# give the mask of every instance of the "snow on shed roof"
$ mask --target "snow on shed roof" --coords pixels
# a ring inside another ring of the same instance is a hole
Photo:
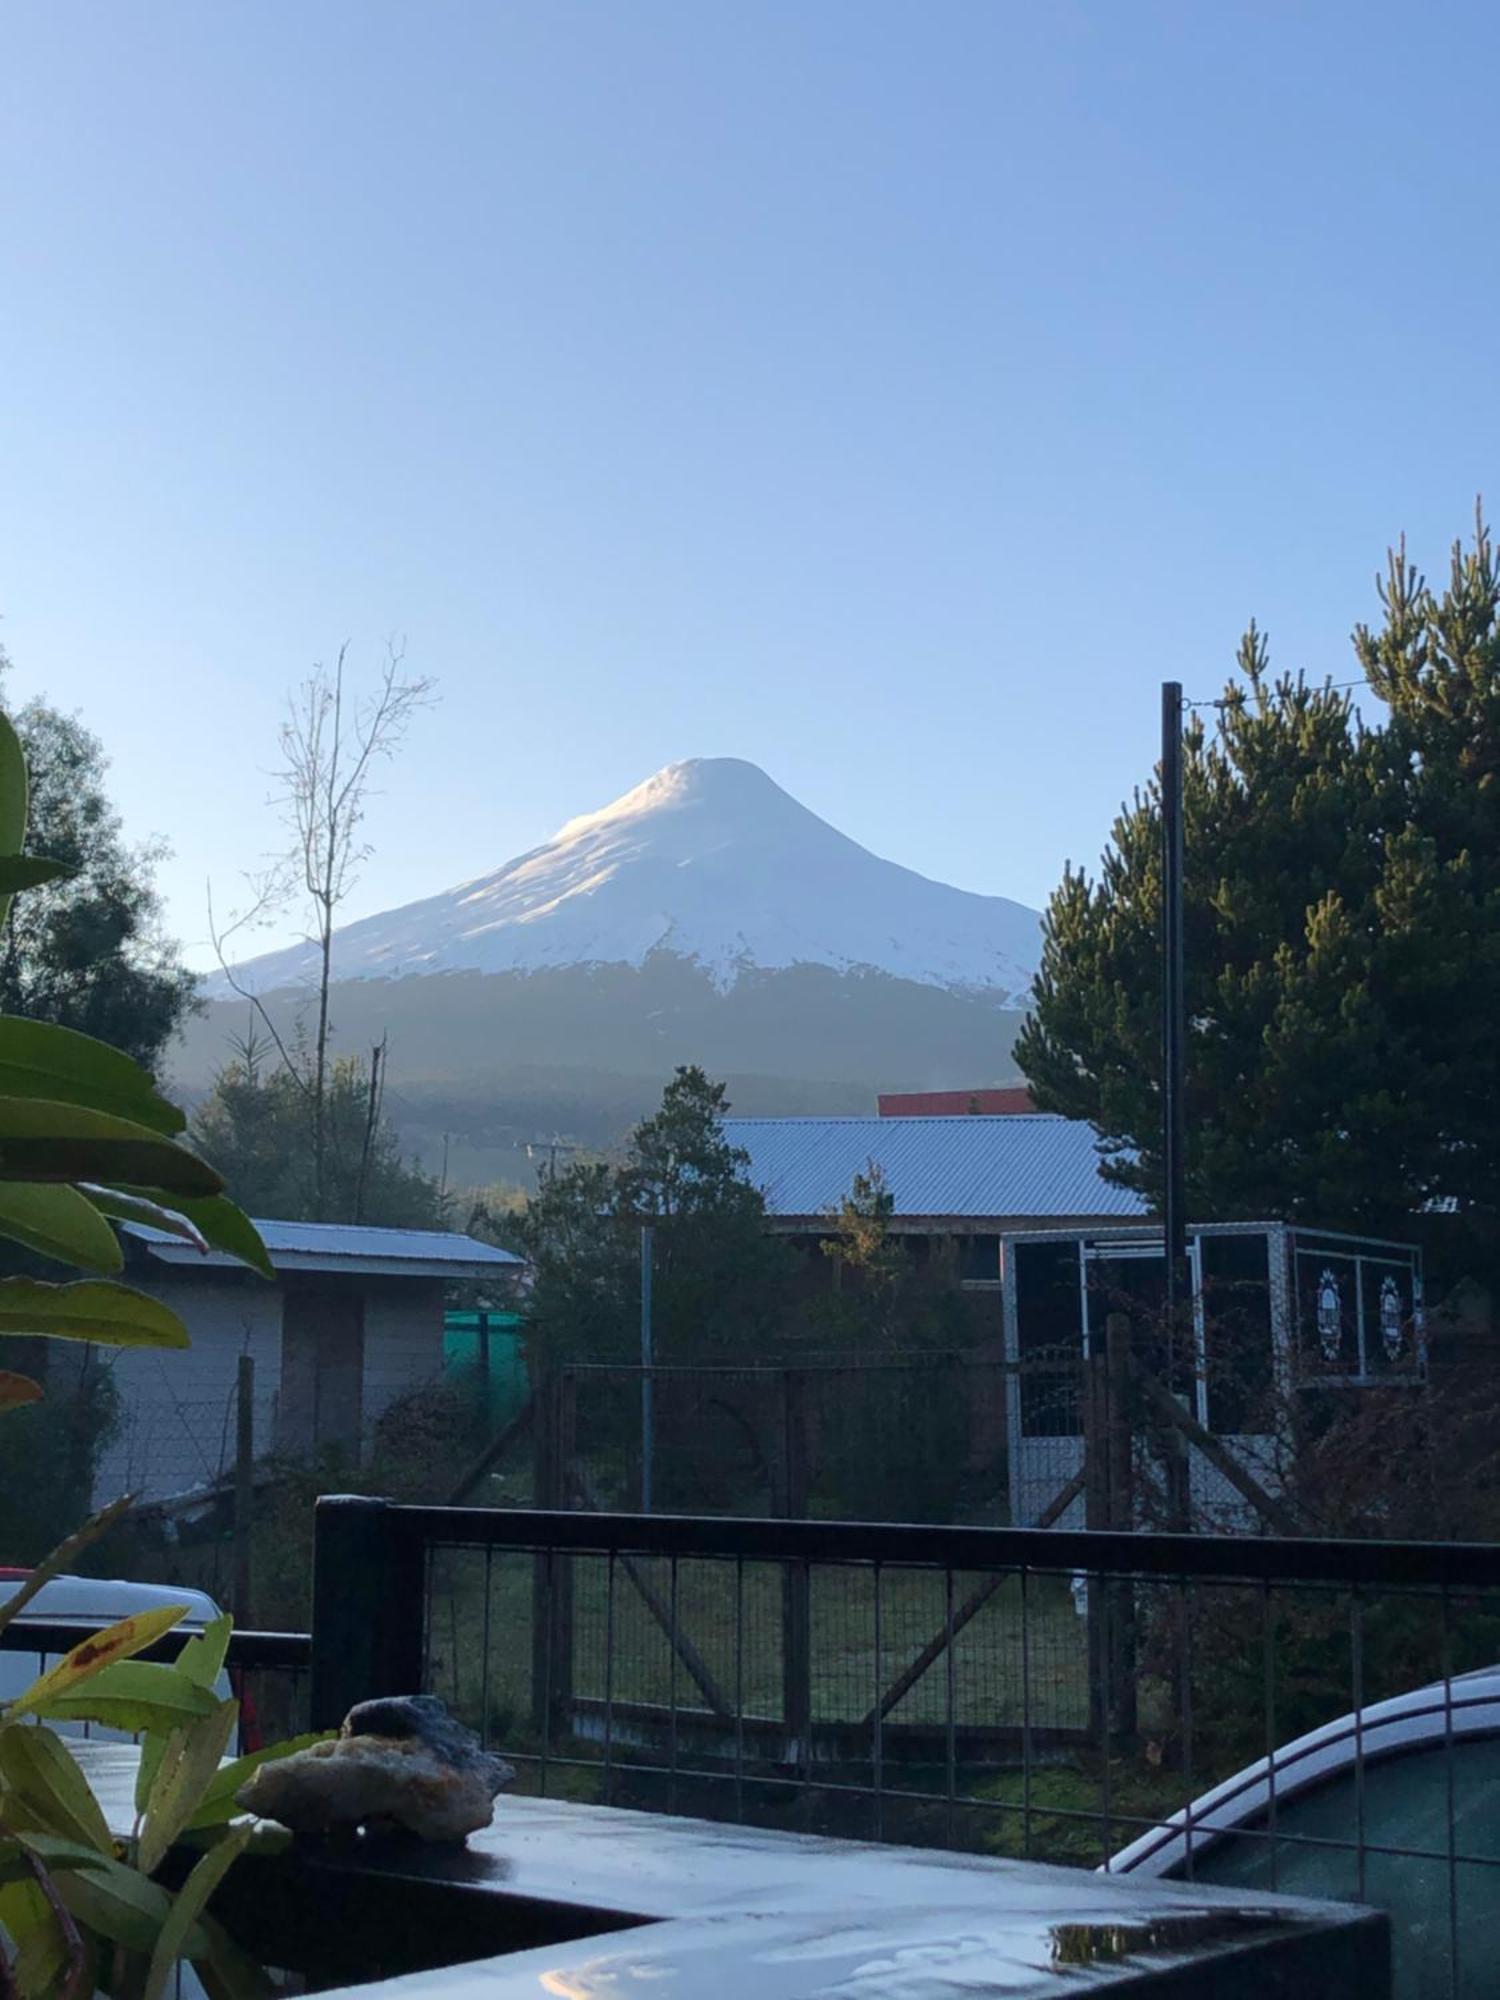
[[[1079,1217],[1132,1218],[1148,1214],[1142,1198],[1101,1178],[1096,1134],[1086,1122],[1039,1113],[990,1116],[729,1118],[724,1122],[727,1139],[750,1154],[749,1179],[763,1190],[773,1216],[817,1217],[835,1210],[850,1190],[854,1176],[875,1160],[883,1169],[898,1217],[1046,1220]]]
[[[493,1274],[502,1267],[520,1267],[522,1258],[458,1232],[254,1219],[276,1270],[367,1271],[390,1275],[460,1277]],[[231,1267],[237,1261],[216,1251],[206,1256],[182,1239],[140,1224],[125,1224],[125,1231],[142,1242],[153,1256],[175,1265]]]

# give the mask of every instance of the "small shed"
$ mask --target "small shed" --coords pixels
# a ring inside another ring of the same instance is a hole
[[[1191,1225],[1187,1231],[1192,1321],[1182,1352],[1155,1354],[1160,1373],[1189,1416],[1268,1486],[1274,1482],[1267,1432],[1292,1389],[1331,1392],[1408,1386],[1422,1380],[1426,1364],[1422,1255],[1416,1245],[1350,1235],[1273,1220]],[[1033,1524],[1084,1465],[1083,1363],[1104,1351],[1108,1315],[1125,1315],[1133,1351],[1145,1354],[1157,1344],[1166,1294],[1164,1238],[1158,1225],[1012,1233],[1001,1243],[1006,1357],[1015,1373],[1017,1391],[1008,1404],[1012,1520]],[[1209,1525],[1238,1531],[1254,1522],[1199,1454],[1190,1460],[1194,1516]],[[1062,1517],[1065,1526],[1083,1525],[1081,1500]]]
[[[231,1470],[235,1452],[237,1370],[241,1354],[254,1358],[255,1451],[305,1452],[332,1443],[357,1453],[375,1420],[400,1396],[440,1377],[444,1362],[444,1313],[453,1284],[480,1280],[498,1306],[508,1297],[524,1267],[520,1258],[461,1233],[257,1219],[277,1279],[271,1284],[220,1252],[204,1253],[176,1237],[135,1224],[123,1227],[128,1282],[168,1303],[189,1328],[188,1350],[124,1349],[108,1358],[122,1402],[122,1427],[101,1461],[95,1488],[105,1498],[132,1490],[148,1501],[204,1488]]]

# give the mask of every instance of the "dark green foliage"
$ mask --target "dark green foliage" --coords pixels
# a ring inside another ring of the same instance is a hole
[[[668,1083],[658,1112],[637,1127],[620,1164],[579,1162],[546,1177],[527,1212],[525,1240],[535,1268],[527,1319],[533,1344],[551,1358],[630,1361],[638,1358],[641,1234],[643,1222],[654,1226],[654,1348],[659,1361],[761,1359],[776,1346],[783,1322],[791,1263],[784,1246],[767,1232],[764,1197],[741,1176],[747,1159],[723,1137],[726,1091],[695,1067],[684,1067]]]
[[[81,1364],[53,1372],[44,1401],[6,1412],[3,1418],[3,1475],[0,1479],[0,1563],[33,1566],[77,1527],[87,1510],[101,1456],[118,1431],[121,1404],[109,1367],[88,1349]],[[7,1341],[4,1364],[45,1374],[45,1361],[38,1367],[27,1350],[47,1345],[42,1342]]]
[[[1489,537],[1481,526],[1471,551],[1455,548],[1449,587],[1438,597],[1398,554],[1382,587],[1385,625],[1355,633],[1356,653],[1374,692],[1393,705],[1388,722],[1363,723],[1344,693],[1269,674],[1265,642],[1252,626],[1213,722],[1191,717],[1185,747],[1189,1200],[1195,1213],[1221,1218],[1279,1215],[1403,1236],[1433,1198],[1452,1198],[1471,1241],[1493,1252],[1500,1214],[1500,936],[1500,584]],[[1095,1122],[1119,1178],[1155,1197],[1160,1185],[1160,797],[1154,783],[1119,814],[1096,881],[1070,868],[1049,906],[1035,1009],[1016,1050],[1041,1106]]]
[[[1493,1251],[1500,1232],[1500,914],[1500,574],[1490,533],[1478,517],[1472,548],[1454,545],[1447,587],[1436,595],[1407,559],[1404,544],[1392,553],[1381,591],[1384,618],[1380,629],[1356,628],[1355,649],[1373,691],[1389,704],[1388,764],[1398,778],[1404,822],[1390,842],[1380,913],[1389,942],[1382,975],[1399,983],[1409,1065],[1391,1080],[1394,1091],[1416,1096],[1431,1131],[1428,1185],[1455,1198],[1472,1231]]]
[[[873,1160],[863,1174],[858,1172],[820,1249],[833,1266],[834,1284],[814,1298],[806,1316],[805,1336],[816,1348],[849,1348],[867,1360],[897,1353],[956,1350],[970,1344],[975,1330],[960,1289],[954,1246],[934,1238],[931,1253],[918,1257],[909,1240],[890,1230],[895,1204],[881,1167]]]
[[[941,1253],[919,1264],[908,1245],[889,1229],[895,1203],[877,1162],[855,1178],[822,1251],[836,1266],[837,1288],[819,1294],[807,1308],[806,1337],[816,1348],[846,1350],[857,1364],[879,1364],[899,1357],[915,1365],[854,1365],[833,1375],[821,1398],[817,1440],[814,1511],[847,1518],[947,1522],[959,1518],[966,1471],[968,1410],[975,1383],[956,1353],[973,1337],[952,1254]]]
[[[227,1065],[191,1124],[194,1142],[215,1161],[237,1203],[253,1214],[283,1220],[319,1220],[311,1152],[312,1100],[293,1074],[279,1067],[265,1075],[254,1050]],[[328,1081],[326,1187],[323,1220],[393,1227],[447,1227],[447,1205],[440,1185],[417,1164],[403,1158],[396,1137],[379,1111],[371,1128],[368,1069],[360,1059],[342,1058],[333,1065]]]
[[[962,1519],[966,1485],[969,1402],[976,1384],[959,1357],[936,1357],[910,1369],[857,1365],[830,1375],[822,1387],[810,1511],[823,1518],[948,1524]]]
[[[265,1463],[272,1476],[256,1518],[253,1553],[257,1618],[280,1629],[306,1630],[310,1620],[315,1501],[327,1492],[376,1494],[407,1503],[437,1503],[447,1499],[457,1470],[473,1458],[488,1437],[485,1401],[476,1371],[454,1371],[391,1402],[376,1421],[361,1453],[335,1445],[324,1445],[309,1456],[272,1457]]]
[[[175,945],[163,935],[153,875],[162,850],[150,845],[129,847],[105,789],[106,758],[98,739],[73,718],[33,699],[12,718],[29,766],[31,791],[27,852],[66,863],[69,878],[32,889],[13,903],[0,938],[0,1011],[55,1023],[101,1038],[153,1070],[192,1005],[195,981],[177,958]],[[9,665],[0,649],[0,675]]]

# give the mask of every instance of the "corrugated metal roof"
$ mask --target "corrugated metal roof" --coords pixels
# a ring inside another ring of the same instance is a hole
[[[354,1225],[296,1222],[255,1218],[255,1225],[276,1268],[398,1270],[403,1275],[459,1275],[484,1268],[517,1267],[524,1261],[513,1254],[456,1231],[411,1230]],[[228,1265],[235,1261],[217,1253],[203,1254],[179,1238],[144,1225],[125,1224],[126,1231],[146,1244],[155,1256],[172,1263]]]
[[[750,1154],[749,1178],[764,1191],[773,1216],[819,1216],[835,1210],[850,1190],[854,1176],[875,1160],[883,1169],[899,1217],[995,1218],[1136,1217],[1148,1213],[1142,1198],[1101,1178],[1095,1133],[1086,1122],[1037,1113],[1021,1115],[894,1118],[846,1117],[730,1118],[724,1122],[727,1139]]]

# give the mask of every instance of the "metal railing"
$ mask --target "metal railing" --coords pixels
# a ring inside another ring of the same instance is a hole
[[[225,1661],[232,1688],[241,1705],[240,1745],[246,1750],[308,1730],[313,1649],[310,1633],[236,1630],[231,1634]],[[33,1655],[35,1674],[86,1639],[107,1628],[94,1620],[34,1618],[23,1614],[0,1632],[0,1651]],[[183,1644],[183,1633],[175,1630],[136,1656],[144,1661],[171,1662]],[[91,1724],[70,1725],[70,1733],[96,1734]]]
[[[330,1727],[357,1698],[421,1688],[436,1693],[520,1768],[522,1788],[570,1798],[837,1834],[1102,1866],[1121,1861],[1153,1871],[1380,1902],[1391,1867],[1436,1869],[1455,1968],[1500,1887],[1500,1786],[1477,1783],[1479,1766],[1500,1778],[1500,1681],[1459,1678],[1500,1661],[1500,1549],[1488,1546],[969,1528],[396,1506],[362,1499],[324,1499],[318,1509],[312,1721]],[[1270,1753],[1324,1727],[1330,1735],[1294,1761]],[[1426,1758],[1420,1809],[1401,1817],[1418,1755]],[[1405,1719],[1379,1704],[1425,1687]],[[1243,1779],[1227,1805],[1210,1794],[1238,1772]]]

